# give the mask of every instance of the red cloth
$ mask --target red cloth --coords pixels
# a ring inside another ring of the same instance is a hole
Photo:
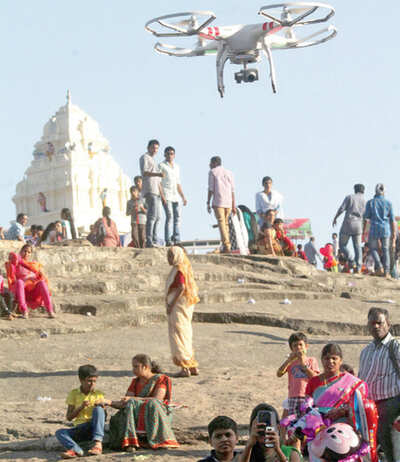
[[[157,391],[157,390],[164,387],[167,391],[166,395],[165,400],[170,400],[171,396],[171,382],[169,377],[163,374],[161,374],[150,396],[150,397],[154,395]],[[137,377],[135,377],[128,388],[127,392],[133,393],[134,396],[139,396],[140,392],[145,385],[140,383]]]
[[[170,288],[178,288],[183,285],[185,285],[185,279],[183,274],[181,273],[183,272],[178,271],[173,282],[170,286]]]

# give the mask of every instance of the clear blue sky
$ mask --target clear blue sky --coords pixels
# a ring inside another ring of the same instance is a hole
[[[218,232],[210,227],[216,221],[206,214],[207,177],[209,158],[217,154],[222,157],[224,166],[234,172],[238,202],[254,207],[254,194],[261,189],[261,177],[268,174],[285,198],[286,217],[310,217],[318,244],[325,244],[332,232],[331,221],[344,196],[352,191],[352,184],[360,182],[366,184],[366,198],[372,197],[375,183],[382,182],[387,186],[387,197],[392,200],[396,215],[400,212],[398,185],[400,77],[397,23],[399,5],[397,0],[388,1],[378,7],[376,1],[330,1],[337,11],[331,21],[339,30],[338,37],[325,44],[302,50],[275,51],[274,56],[278,79],[278,94],[272,95],[265,60],[259,66],[260,82],[236,85],[232,74],[240,68],[227,63],[225,72],[226,96],[222,101],[216,91],[215,56],[181,59],[158,55],[152,49],[155,39],[143,29],[144,23],[154,16],[188,10],[212,10],[218,15],[214,25],[222,25],[263,22],[256,14],[263,2],[231,0],[128,1],[76,0],[65,2],[20,0],[2,0],[0,27],[2,65],[0,93],[3,173],[0,182],[2,205],[0,224],[7,226],[16,214],[11,198],[32,158],[33,145],[41,136],[44,123],[65,101],[66,89],[71,88],[73,101],[98,121],[104,134],[110,141],[113,155],[130,177],[138,173],[138,158],[144,151],[149,138],[159,138],[162,149],[169,144],[175,147],[182,174],[182,185],[189,202],[183,213],[183,239],[216,237]]]

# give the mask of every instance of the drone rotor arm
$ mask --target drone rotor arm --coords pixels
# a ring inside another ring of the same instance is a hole
[[[271,20],[280,24],[282,24],[282,20],[277,18],[274,16],[270,14],[265,12],[260,9],[260,12],[259,10],[258,14],[266,17]]]
[[[323,43],[333,38],[337,35],[337,29],[331,25],[327,27],[305,37],[300,38],[290,46],[286,48],[303,48]],[[322,38],[318,40],[309,41],[318,36],[328,32],[329,34]]]
[[[299,24],[305,18],[316,11],[318,8],[318,6],[316,6],[311,8],[302,14],[291,21],[290,21],[288,25],[289,27],[295,24]]]
[[[159,53],[177,57],[190,57],[201,56],[205,55],[209,53],[214,53],[217,51],[215,47],[211,47],[203,46],[205,47],[188,48],[184,48],[162,43],[158,41],[154,46],[154,50]]]
[[[157,17],[150,20],[145,24],[145,30],[158,37],[190,36],[198,34],[203,29],[216,19],[216,15],[210,11],[195,11],[193,12],[186,12],[170,14]],[[195,28],[192,24],[189,27],[190,21],[184,20],[177,23],[169,22],[182,17],[186,17],[189,16],[194,19]],[[155,27],[157,24],[163,28],[171,30],[173,32],[162,32]],[[206,17],[199,26],[197,24],[198,17]],[[186,22],[188,27],[183,26]]]
[[[160,20],[157,21],[157,23],[164,27],[175,31],[179,33],[179,35],[184,34],[186,34],[186,30],[182,28],[175,25],[170,24],[160,19]]]
[[[319,2],[301,2],[297,3],[289,2],[283,3],[262,6],[257,14],[259,14],[278,22],[286,27],[287,26],[313,24],[325,22],[336,13],[335,12],[334,8],[327,4]],[[283,18],[279,19],[267,11],[270,10],[276,10],[278,9],[282,9],[282,11],[288,14],[296,14],[297,16],[289,20]],[[321,10],[321,16],[313,19],[304,19],[316,12],[317,10]]]

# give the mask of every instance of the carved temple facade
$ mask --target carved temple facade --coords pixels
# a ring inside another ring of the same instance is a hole
[[[29,216],[29,224],[40,224],[44,226],[59,219],[62,208],[69,208],[72,213],[77,229],[86,231],[102,214],[102,209],[105,204],[111,208],[111,217],[116,223],[120,233],[130,231],[130,219],[125,215],[126,203],[130,196],[129,190],[131,182],[111,155],[109,142],[101,133],[97,122],[77,106],[72,104],[70,92],[68,91],[66,104],[59,109],[44,126],[42,138],[34,145],[33,159],[22,180],[16,185],[16,193],[13,198],[17,213],[23,212]]]

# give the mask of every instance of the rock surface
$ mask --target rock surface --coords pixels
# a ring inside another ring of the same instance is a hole
[[[339,341],[343,347],[346,361],[357,368],[359,352],[369,341],[365,327],[367,310],[373,305],[389,308],[397,332],[400,319],[397,309],[400,299],[398,282],[380,278],[321,272],[298,259],[204,255],[191,257],[202,300],[196,307],[194,319],[194,343],[202,374],[188,379],[173,378],[174,400],[187,406],[175,412],[174,427],[182,448],[169,451],[139,451],[149,461],[197,461],[208,451],[206,427],[210,419],[219,414],[231,415],[239,424],[242,436],[246,435],[251,408],[265,400],[280,409],[286,394],[287,378],[277,379],[275,372],[288,353],[287,338],[293,330],[304,330],[310,337],[310,354],[319,358],[322,345],[330,341]],[[131,380],[130,361],[134,354],[145,351],[158,361],[172,377],[177,370],[170,359],[163,290],[168,270],[165,249],[102,249],[83,246],[71,247],[52,247],[36,250],[33,258],[42,262],[49,277],[54,299],[57,305],[57,318],[51,321],[41,312],[33,313],[29,320],[0,321],[0,397],[2,404],[0,408],[0,460],[57,460],[58,452],[54,439],[49,437],[64,423],[66,393],[78,384],[76,368],[83,363],[94,363],[102,371],[98,386],[109,398],[117,399],[124,394]],[[0,261],[5,261],[9,251],[19,249],[19,244],[0,241]],[[107,453],[98,460],[118,460],[128,458],[127,454]],[[289,299],[292,304],[283,304],[283,299]],[[352,298],[342,298],[345,291]],[[39,336],[46,331],[47,337]]]

